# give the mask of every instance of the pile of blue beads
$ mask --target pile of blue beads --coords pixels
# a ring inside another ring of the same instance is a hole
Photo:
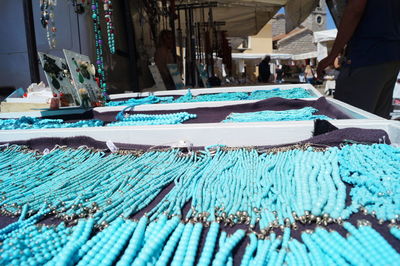
[[[196,96],[193,95],[190,88],[186,94],[176,99],[172,97],[160,97],[152,95],[148,97],[137,99],[132,99],[124,101],[116,101],[108,102],[105,106],[136,106],[140,104],[170,103],[180,103],[203,102],[228,101],[255,100],[262,100],[277,97],[288,99],[312,98],[312,96],[309,91],[302,88],[282,89],[277,88],[270,90],[259,90],[251,92],[230,92],[222,93],[204,94],[200,94]]]
[[[260,122],[283,121],[300,121],[321,119],[322,120],[330,120],[330,118],[324,115],[314,115],[318,110],[314,108],[310,107],[304,107],[306,108],[289,110],[279,111],[269,111],[271,110],[255,112],[239,113],[232,113],[224,120],[221,122],[227,123],[250,122]]]
[[[336,231],[329,231],[322,227],[302,232],[299,238],[292,238],[293,231],[287,227],[283,229],[282,234],[272,232],[266,237],[260,237],[254,232],[237,229],[229,236],[219,222],[213,222],[208,228],[200,222],[185,222],[176,217],[168,217],[162,214],[157,221],[149,222],[146,215],[138,221],[119,218],[99,232],[95,232],[93,219],[82,219],[76,226],[67,227],[62,223],[57,226],[43,226],[25,223],[23,219],[0,230],[0,237],[2,241],[0,263],[14,265],[136,265],[194,265],[196,261],[198,265],[231,265],[236,264],[247,265],[321,265],[326,263],[332,265],[395,265],[400,257],[394,248],[366,221],[360,220],[357,227],[345,221],[343,228],[351,235],[344,237]],[[249,243],[245,249],[243,256],[239,257],[235,252],[240,244],[247,239]],[[398,232],[399,228],[393,227],[391,232]],[[203,245],[200,241],[202,236],[206,237]]]
[[[18,119],[4,119],[0,120],[0,130],[7,130],[30,129],[34,129],[57,128],[67,128],[88,127],[99,127],[104,125],[104,122],[99,120],[83,120],[73,123],[66,123],[61,119],[45,119],[29,117],[24,116]]]
[[[128,126],[151,125],[170,125],[181,124],[186,121],[192,119],[196,118],[197,116],[196,114],[192,114],[185,112],[180,112],[176,113],[166,114],[153,115],[139,114],[135,114],[129,115],[123,118],[119,121],[113,122],[106,125],[108,126]]]
[[[128,154],[106,153],[85,148],[73,149],[55,149],[43,155],[16,145],[0,149],[0,194],[0,211],[2,215],[19,216],[18,221],[0,229],[0,264],[22,265],[53,264],[156,265],[231,265],[235,264],[248,265],[317,265],[326,263],[334,265],[394,265],[400,258],[399,254],[374,227],[385,228],[385,224],[372,226],[371,219],[380,219],[379,223],[390,222],[390,232],[394,239],[400,239],[400,231],[398,223],[400,154],[399,149],[385,144],[374,144],[315,149],[305,146],[265,152],[252,148],[225,149],[218,146],[207,147],[202,151],[186,154],[178,150],[153,150]],[[48,214],[65,221],[56,226],[45,226],[37,224]],[[360,212],[372,214],[368,220],[361,220],[355,225],[348,222],[349,217]],[[148,207],[166,187],[170,187],[155,206]],[[328,229],[332,226],[348,233],[347,236]],[[241,247],[245,251],[240,258],[234,251]],[[137,216],[140,220],[130,220],[132,216],[145,211],[144,215]],[[345,187],[352,184],[349,195]],[[187,204],[191,205],[189,211],[183,211]],[[244,241],[249,243],[245,248]]]
[[[398,221],[400,155],[398,149],[388,145],[378,144],[374,145],[354,145],[343,148],[330,148],[323,151],[314,151],[311,147],[304,150],[295,149],[276,153],[262,153],[254,149],[212,150],[208,149],[183,156],[179,150],[149,151],[139,155],[107,154],[86,149],[56,149],[45,155],[25,151],[19,146],[11,146],[0,151],[0,192],[3,197],[0,201],[0,212],[9,215],[18,215],[24,205],[28,204],[32,213],[38,212],[44,202],[61,220],[70,221],[91,216],[96,217],[96,224],[108,224],[120,216],[127,218],[143,210],[169,185],[174,184],[158,203],[147,213],[150,220],[156,220],[162,214],[185,216],[186,219],[195,219],[207,222],[217,221],[232,225],[243,224],[268,231],[279,226],[290,226],[295,229],[298,224],[339,224],[361,209],[384,221]],[[386,162],[386,171],[371,170],[371,166],[377,169]],[[189,201],[190,209],[185,215],[182,211]],[[353,184],[349,195],[345,192],[348,184]],[[392,193],[381,194],[383,189]],[[351,204],[345,204],[349,196]]]

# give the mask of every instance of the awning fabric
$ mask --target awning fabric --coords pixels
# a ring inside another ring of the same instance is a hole
[[[319,3],[319,0],[292,0],[288,1],[285,7],[286,30],[287,33],[291,31],[301,24],[310,14],[316,8],[318,3]]]
[[[237,60],[241,59],[248,60],[259,60],[263,59],[266,55],[270,56],[272,60],[278,59],[279,60],[302,60],[306,59],[315,58],[317,57],[317,52],[309,52],[311,53],[306,53],[294,55],[290,54],[254,54],[236,53],[232,53],[232,59]]]
[[[337,31],[336,29],[331,29],[333,30],[328,30],[316,32],[314,32],[314,42],[317,43],[317,51],[318,55],[317,56],[317,60],[320,61],[328,55],[328,47],[327,42],[332,42],[336,39]]]
[[[286,4],[288,0],[243,0],[239,1],[223,0],[210,1],[213,2],[218,2],[218,7],[213,7],[212,9],[214,21],[222,21],[226,23],[225,26],[220,27],[221,30],[226,30],[229,37],[245,37],[257,34],[272,17],[276,14],[278,10]],[[179,4],[203,3],[211,2],[208,0],[198,0],[194,1],[184,1]],[[195,21],[198,21],[201,16],[201,9],[195,9],[194,11]],[[184,17],[184,12],[181,10],[181,17]],[[207,20],[208,9],[206,9],[206,22]],[[182,31],[185,25],[181,25]]]
[[[332,30],[328,30],[322,31],[314,32],[314,43],[330,41],[332,41],[336,39],[337,31],[338,33],[337,29],[330,29]]]

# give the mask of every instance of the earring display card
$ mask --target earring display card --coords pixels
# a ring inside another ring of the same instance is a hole
[[[95,106],[98,102],[102,101],[102,93],[96,81],[95,76],[96,70],[93,64],[91,64],[88,56],[77,53],[64,49],[63,51],[68,65],[70,69],[71,75],[75,85],[75,87],[79,94],[81,98],[83,107],[91,107]]]
[[[184,89],[184,84],[183,84],[181,75],[177,64],[167,64],[167,67],[174,82],[177,90]]]
[[[155,65],[150,65],[148,66],[154,80],[158,91],[163,91],[167,90],[165,86],[164,82],[162,78],[159,70],[157,66],[157,65],[153,64]]]
[[[208,75],[204,65],[199,63],[200,64],[196,64],[200,77],[203,83],[204,87],[209,88],[210,88],[208,81]]]
[[[52,92],[58,95],[63,94],[65,99],[69,106],[81,106],[81,100],[79,95],[73,84],[70,71],[67,64],[66,60],[62,58],[55,56],[39,52],[38,55],[47,80]]]

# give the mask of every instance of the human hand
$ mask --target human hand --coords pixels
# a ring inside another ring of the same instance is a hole
[[[335,58],[330,56],[328,56],[319,62],[317,69],[317,78],[321,80],[322,80],[324,75],[324,71],[328,66],[333,65]]]

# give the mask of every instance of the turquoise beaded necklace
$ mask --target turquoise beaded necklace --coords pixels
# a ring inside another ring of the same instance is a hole
[[[61,119],[42,119],[24,116],[18,119],[8,119],[0,120],[0,130],[6,130],[29,129],[33,129],[56,128],[64,128],[87,127],[99,127],[104,125],[104,122],[99,120],[83,120],[78,122],[72,123],[66,123]]]
[[[133,98],[125,101],[114,101],[106,103],[106,106],[134,106],[138,105],[138,102],[144,102],[139,104],[160,103],[180,103],[203,102],[228,101],[256,100],[262,100],[277,97],[288,99],[311,98],[312,96],[308,91],[302,88],[296,88],[284,90],[277,88],[272,90],[258,90],[250,93],[246,92],[230,92],[224,93],[206,94],[202,94],[195,96],[192,93],[190,89],[188,89],[188,92],[184,95],[174,100],[174,97],[159,97],[152,95],[148,97],[144,98],[136,99]]]
[[[171,215],[182,215],[181,210],[188,201],[192,200],[192,207],[185,218],[197,221],[211,222],[217,220],[226,224],[247,224],[254,227],[258,222],[264,234],[275,227],[284,226],[296,227],[296,223],[315,223],[319,224],[340,223],[361,207],[365,208],[380,219],[387,220],[396,220],[398,214],[396,193],[390,193],[379,196],[380,188],[396,192],[398,187],[395,177],[398,171],[395,167],[399,153],[396,148],[386,145],[352,145],[342,149],[331,148],[323,152],[316,152],[311,149],[303,150],[292,150],[275,154],[260,154],[255,150],[240,149],[229,151],[218,149],[214,152],[193,153],[189,156],[180,156],[180,152],[176,150],[147,152],[140,156],[111,154],[107,155],[101,152],[93,152],[87,149],[65,150],[57,149],[45,155],[38,155],[34,153],[22,153],[20,147],[14,146],[3,149],[0,153],[1,177],[0,190],[4,196],[0,202],[1,210],[7,213],[21,213],[24,205],[29,204],[30,211],[38,211],[44,202],[63,219],[70,222],[76,219],[94,215],[97,224],[107,225],[119,216],[128,217],[146,207],[164,187],[171,183],[176,184],[148,214],[152,222],[165,212]],[[392,163],[390,179],[385,172],[370,170],[372,156]],[[357,185],[351,190],[352,204],[346,207],[346,189],[343,181]],[[373,178],[355,177],[348,175],[350,167],[355,167],[358,172],[370,175]],[[358,161],[351,159],[353,152],[357,152]],[[364,193],[374,183],[372,192]],[[380,210],[384,202],[384,213]],[[370,159],[361,161],[362,156]],[[358,162],[352,166],[349,162]]]
[[[107,124],[107,126],[128,126],[149,125],[166,125],[181,124],[186,121],[192,119],[196,118],[197,116],[196,114],[192,114],[185,112],[178,112],[180,113],[164,114],[156,115],[136,114],[130,115],[123,118],[119,121]]]
[[[306,108],[281,111],[264,111],[244,113],[231,113],[225,120],[221,121],[225,123],[240,122],[258,122],[281,121],[291,121],[312,120],[320,119],[325,120],[330,120],[330,118],[324,115],[315,115],[314,113],[319,111],[317,109],[310,107],[304,107]]]
[[[224,150],[219,147],[209,148],[202,152],[185,155],[176,150],[146,152],[139,156],[112,154],[108,155],[86,149],[57,149],[45,155],[25,151],[18,146],[11,146],[0,150],[0,172],[2,179],[0,190],[5,197],[1,202],[1,209],[20,215],[18,221],[0,230],[0,239],[2,246],[1,264],[55,264],[100,265],[152,264],[159,265],[178,264],[193,265],[197,257],[200,265],[233,265],[233,251],[248,235],[250,242],[242,259],[242,265],[270,265],[351,264],[355,265],[376,264],[393,265],[400,259],[400,255],[393,248],[367,221],[359,220],[356,227],[346,221],[341,228],[351,234],[345,238],[337,232],[318,227],[313,231],[308,230],[301,233],[301,242],[291,238],[294,227],[292,223],[316,223],[324,226],[334,221],[341,225],[340,219],[348,219],[342,214],[358,212],[353,206],[361,205],[358,194],[362,186],[367,186],[373,193],[381,193],[380,187],[396,191],[397,183],[395,179],[386,179],[388,173],[396,178],[399,149],[387,145],[353,145],[316,152],[311,149],[262,154],[253,149]],[[85,207],[89,218],[78,217],[76,226],[68,227],[63,223],[56,227],[34,225],[49,212],[65,213],[70,217],[78,214],[80,209],[84,215]],[[126,215],[134,213],[148,205],[161,190],[173,181],[175,185],[159,204],[139,221],[131,221],[118,217],[130,208]],[[355,203],[346,207],[344,202],[346,195],[341,178],[350,180],[356,190],[350,197]],[[236,229],[232,235],[227,235],[224,226],[244,223],[246,230]],[[192,199],[192,208],[185,218],[180,216],[182,207],[188,200]],[[382,158],[389,166],[385,172],[370,166],[378,163]],[[209,227],[204,246],[200,249],[199,243],[202,230]],[[374,208],[380,198],[367,194],[363,194]],[[391,219],[390,211],[394,211],[390,206],[385,211],[386,217],[375,216],[380,219]],[[398,226],[393,225],[390,231],[395,237],[400,237]],[[269,231],[280,225],[282,235]],[[101,232],[94,232],[94,224],[101,224]],[[392,194],[382,195],[387,200]],[[364,178],[369,173],[370,179]]]

